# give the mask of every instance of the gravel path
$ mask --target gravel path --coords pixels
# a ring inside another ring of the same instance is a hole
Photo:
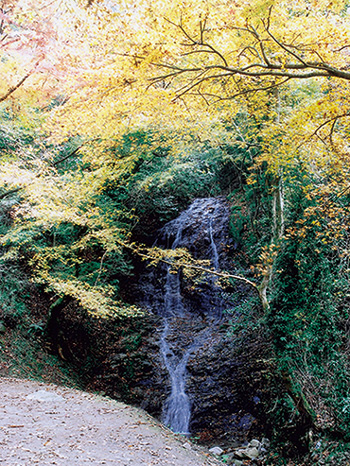
[[[110,399],[71,389],[29,381],[4,378],[0,378],[0,465],[12,466],[51,465],[71,466],[94,465],[145,466],[157,465],[166,466],[211,466],[221,464],[185,439],[175,435],[143,411]]]

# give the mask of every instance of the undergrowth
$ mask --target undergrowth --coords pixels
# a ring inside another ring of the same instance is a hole
[[[77,388],[82,388],[82,385],[75,373],[65,362],[60,360],[57,356],[49,354],[42,345],[42,341],[31,337],[28,333],[28,329],[21,328],[17,329],[11,329],[0,335],[0,376],[5,377],[13,377],[32,380]]]

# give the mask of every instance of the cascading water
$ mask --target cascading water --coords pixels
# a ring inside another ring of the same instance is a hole
[[[232,322],[240,322],[240,306],[254,299],[254,291],[240,282],[227,282],[223,291],[214,274],[183,269],[177,272],[166,264],[161,262],[155,267],[142,265],[137,290],[137,304],[147,308],[149,321],[142,331],[146,336],[135,355],[135,368],[140,368],[135,374],[135,396],[142,400],[139,404],[151,414],[159,418],[174,431],[194,435],[202,442],[208,444],[214,439],[239,439],[243,443],[256,425],[254,406],[265,390],[266,381],[259,372],[266,369],[260,364],[267,347],[254,344],[260,335],[248,334],[244,348],[238,347],[232,332]],[[193,258],[204,262],[204,267],[237,274],[236,266],[244,261],[244,251],[237,250],[229,235],[230,206],[224,197],[198,199],[177,218],[167,223],[159,232],[155,246],[166,249],[186,249]]]
[[[166,368],[170,376],[171,384],[171,393],[166,402],[164,408],[163,420],[164,424],[169,426],[174,432],[185,434],[185,435],[189,433],[190,410],[190,402],[185,390],[186,384],[186,379],[185,375],[186,367],[190,355],[190,351],[186,351],[184,355],[179,359],[170,348],[167,342],[167,338],[169,330],[169,324],[167,320],[165,320],[164,330],[161,338],[160,345],[161,353],[163,357]]]
[[[190,402],[185,390],[186,382],[185,372],[187,363],[190,355],[190,351],[186,351],[182,357],[177,357],[168,344],[167,339],[170,329],[170,318],[182,318],[184,315],[184,307],[182,301],[181,291],[180,272],[172,273],[170,264],[167,267],[164,297],[164,328],[160,342],[160,348],[164,363],[170,377],[171,383],[171,393],[164,406],[163,422],[170,427],[173,431],[184,434],[188,434],[190,417]],[[180,226],[177,232],[172,248],[176,249],[179,245],[181,241],[182,228]]]
[[[191,403],[190,398],[186,391],[187,373],[187,365],[190,358],[197,350],[210,341],[212,331],[214,326],[212,322],[218,323],[221,317],[224,304],[214,278],[208,274],[205,281],[204,287],[201,291],[201,300],[199,308],[195,309],[188,302],[184,302],[182,289],[181,270],[174,273],[168,265],[165,271],[165,280],[163,292],[163,302],[158,302],[157,311],[163,318],[163,329],[160,341],[160,350],[164,364],[169,376],[171,389],[168,397],[163,407],[163,422],[175,432],[188,435],[191,416]],[[219,269],[220,263],[220,250],[225,242],[225,237],[227,229],[228,205],[222,198],[209,198],[197,200],[175,220],[169,223],[162,229],[160,242],[173,249],[186,247],[197,258],[209,260],[212,268]],[[207,325],[198,330],[198,316],[204,317]],[[192,329],[189,323],[194,319],[196,323]]]

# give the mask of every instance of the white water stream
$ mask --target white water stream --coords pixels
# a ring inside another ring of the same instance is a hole
[[[174,273],[168,265],[166,272],[166,279],[164,289],[163,331],[160,340],[160,349],[163,360],[168,373],[171,385],[171,392],[163,407],[163,423],[169,427],[175,432],[188,435],[191,416],[191,402],[186,391],[187,373],[186,368],[191,355],[206,343],[210,337],[210,327],[205,328],[194,335],[184,343],[180,339],[176,340],[176,331],[182,320],[191,320],[191,313],[185,309],[181,292],[181,272]],[[213,268],[219,270],[219,252],[214,238],[213,223],[218,214],[219,205],[215,199],[204,199],[195,203],[176,220],[172,224],[172,236],[175,237],[171,248],[183,247],[183,231],[195,218],[202,235],[204,230],[209,246],[207,256]],[[206,311],[209,315],[208,323],[212,317],[218,322],[221,316],[219,289],[211,300],[211,309]],[[207,280],[211,287],[216,287],[214,278],[209,275]]]

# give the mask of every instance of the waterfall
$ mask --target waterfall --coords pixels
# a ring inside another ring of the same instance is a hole
[[[255,385],[255,371],[258,375],[261,370],[260,360],[267,351],[268,343],[260,343],[260,335],[248,334],[250,338],[244,348],[238,348],[235,340],[232,336],[232,322],[240,322],[239,307],[255,297],[254,291],[241,282],[226,282],[223,290],[214,274],[189,269],[175,270],[160,261],[156,267],[143,264],[140,268],[140,278],[136,289],[137,304],[149,310],[149,322],[144,331],[148,336],[140,350],[145,352],[144,363],[137,373],[138,380],[135,393],[142,401],[140,405],[151,414],[159,418],[174,431],[197,436],[199,442],[208,443],[219,437],[223,440],[230,438],[244,442],[257,422],[252,407],[265,391],[265,379],[261,371],[260,381]],[[154,243],[158,248],[187,250],[194,259],[202,261],[206,268],[237,274],[237,264],[241,267],[245,262],[244,250],[237,250],[229,236],[230,205],[224,197],[198,199],[176,218],[163,226],[159,231]],[[254,384],[251,383],[250,367],[254,375]]]
[[[163,411],[163,423],[171,428],[174,432],[181,433],[185,435],[189,433],[190,409],[190,403],[189,398],[185,391],[186,379],[186,367],[190,354],[188,349],[182,357],[177,357],[169,346],[167,339],[169,332],[170,318],[180,318],[184,316],[184,307],[182,302],[180,272],[173,273],[169,264],[166,270],[166,280],[164,294],[164,329],[160,341],[160,348],[164,363],[170,377],[171,383],[171,393],[166,402]],[[176,249],[179,245],[181,241],[182,231],[182,225],[180,222],[172,248]]]
[[[194,309],[189,303],[185,304],[183,300],[181,270],[174,273],[169,265],[165,269],[165,280],[163,294],[163,301],[156,306],[158,312],[163,318],[163,329],[159,343],[162,359],[168,374],[171,389],[168,397],[163,407],[163,422],[175,432],[187,435],[190,431],[191,409],[191,400],[186,390],[187,376],[187,365],[191,355],[197,351],[210,340],[211,324],[220,320],[222,314],[223,302],[220,296],[220,290],[217,286],[214,277],[208,274],[205,281],[205,287],[200,290],[201,298],[198,310]],[[189,249],[196,258],[209,260],[212,267],[218,271],[220,264],[220,249],[225,242],[225,238],[228,215],[228,206],[222,198],[197,199],[185,212],[176,219],[164,226],[160,234],[160,242],[173,249],[180,247]],[[188,325],[195,316],[198,326],[198,315],[204,315],[207,325],[198,332],[198,328],[183,330],[183,326]]]
[[[164,330],[161,337],[160,346],[165,365],[170,376],[171,384],[171,393],[164,406],[163,422],[175,432],[186,435],[189,433],[190,411],[190,400],[185,390],[186,382],[186,377],[185,375],[186,367],[190,354],[189,349],[181,358],[177,358],[174,353],[170,348],[167,342],[167,338],[169,330],[169,324],[167,320],[165,320]]]

